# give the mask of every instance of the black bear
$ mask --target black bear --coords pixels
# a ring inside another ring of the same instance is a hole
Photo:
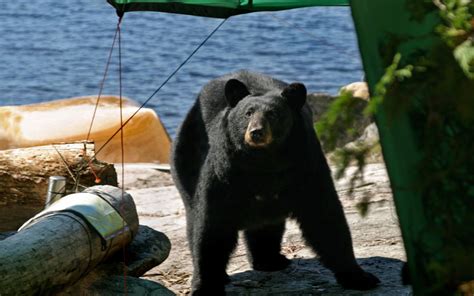
[[[273,271],[285,268],[291,262],[279,252],[286,218],[297,219],[306,241],[317,253],[326,267],[333,271],[339,284],[346,288],[363,290],[375,287],[379,281],[375,276],[361,269],[355,260],[349,229],[331,177],[330,170],[314,130],[311,111],[306,103],[306,87],[300,83],[288,84],[261,74],[244,71],[240,71],[214,79],[203,87],[196,101],[178,130],[172,151],[172,176],[185,204],[187,223],[187,234],[193,260],[194,270],[192,285],[193,295],[225,295],[225,284],[229,281],[226,268],[230,255],[237,244],[238,231],[243,230],[251,264],[255,270]]]

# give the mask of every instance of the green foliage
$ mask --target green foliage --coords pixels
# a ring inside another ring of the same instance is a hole
[[[471,171],[474,164],[472,153],[474,149],[474,73],[474,3],[470,0],[435,0],[431,1],[417,0],[406,2],[414,20],[422,21],[427,14],[437,10],[439,17],[439,25],[434,29],[438,42],[430,50],[414,52],[405,57],[397,52],[397,48],[405,42],[410,41],[408,36],[390,36],[386,43],[381,45],[380,52],[384,54],[384,60],[389,63],[384,74],[374,88],[370,102],[364,111],[364,116],[373,116],[382,105],[391,116],[395,116],[400,112],[408,113],[418,140],[420,150],[425,152],[420,164],[419,173],[420,179],[415,183],[426,197],[423,202],[435,213],[446,213],[435,219],[439,225],[449,226],[451,230],[462,221],[474,222],[466,208],[474,209],[474,199],[472,186],[474,179]],[[353,105],[355,100],[350,93],[342,92],[315,126],[321,140],[330,143],[333,147],[341,130],[349,133],[354,123]],[[358,181],[362,180],[366,157],[372,147],[364,146],[336,150],[336,177],[342,177],[349,165],[357,164],[357,169],[351,177],[351,193]],[[358,207],[362,213],[367,213],[369,197],[365,197]],[[446,237],[452,238],[453,234],[446,230]],[[438,266],[436,262],[430,266]],[[455,239],[463,241],[460,237]]]
[[[342,91],[336,99],[332,102],[327,111],[315,125],[316,132],[321,140],[325,143],[325,147],[330,151],[335,150],[334,157],[336,168],[335,178],[339,179],[344,176],[348,167],[354,164],[357,168],[350,178],[349,196],[353,194],[356,184],[364,182],[364,168],[366,165],[368,157],[379,143],[357,143],[350,147],[336,148],[337,140],[341,132],[351,134],[353,131],[354,122],[356,118],[355,107],[360,99],[353,96],[351,92],[347,91]],[[398,52],[394,57],[392,64],[388,66],[385,73],[375,87],[374,95],[366,106],[363,111],[364,116],[369,118],[373,116],[381,105],[387,93],[387,88],[395,82],[401,82],[411,77],[413,69],[412,64],[402,68],[399,67],[401,56]],[[361,201],[357,206],[361,215],[364,216],[368,213],[368,204],[370,200],[370,196],[364,196]]]
[[[439,8],[440,16],[443,22],[436,29],[439,34],[443,39],[447,46],[454,49],[453,52],[456,59],[459,65],[469,79],[474,79],[474,36],[473,31],[474,21],[473,17],[474,13],[474,4],[469,0],[447,0],[445,1],[434,1],[435,5]]]
[[[375,87],[374,94],[371,99],[368,106],[364,111],[364,116],[374,116],[379,106],[381,106],[384,100],[384,97],[387,96],[388,88],[397,83],[403,82],[406,79],[410,78],[413,74],[414,66],[409,64],[402,68],[400,68],[400,62],[402,57],[400,53],[396,53],[393,59],[392,64],[387,67],[383,75]],[[423,68],[417,69],[422,71]]]
[[[470,0],[446,0],[444,1],[438,0],[433,2],[439,10],[439,14],[443,22],[436,29],[440,37],[451,47],[455,47],[468,38],[472,33],[474,6]]]
[[[474,44],[472,39],[470,39],[465,41],[455,48],[454,53],[455,58],[466,75],[468,77],[471,79],[474,79]]]
[[[319,137],[325,144],[326,150],[331,151],[335,149],[339,133],[337,132],[345,132],[349,134],[354,134],[353,124],[356,118],[354,113],[350,111],[355,109],[360,99],[353,97],[352,93],[347,91],[342,91],[340,95],[331,103],[326,113],[325,112],[315,126],[316,131]]]
[[[349,195],[352,196],[357,185],[364,182],[364,169],[366,165],[367,155],[375,148],[373,147],[379,143],[361,143],[357,144],[335,150],[335,161],[337,165],[335,174],[335,178],[338,179],[342,178],[346,173],[347,168],[354,163],[357,169],[351,174],[350,180]],[[369,209],[368,205],[371,197],[366,193],[362,198],[362,199],[356,206],[361,216],[366,216]]]
[[[474,216],[472,212],[474,207],[474,103],[474,3],[470,0],[433,0],[431,4],[424,0],[407,1],[413,19],[420,22],[427,14],[437,11],[439,23],[434,30],[433,46],[420,50],[406,52],[404,56],[396,52],[407,43],[417,41],[405,36],[392,36],[378,48],[384,54],[382,58],[388,65],[383,76],[373,89],[372,99],[365,111],[366,117],[375,114],[382,108],[388,116],[396,117],[402,111],[409,119],[415,142],[420,153],[420,159],[411,190],[419,191],[424,211],[421,215],[429,222],[423,226],[422,237],[414,237],[413,242],[417,252],[416,263],[424,267],[418,270],[426,272],[417,276],[432,284],[426,294],[449,295],[460,282],[472,279],[473,274],[472,263],[474,259]],[[357,147],[351,150],[340,150],[337,162],[337,176],[341,176],[349,165],[355,163],[358,167],[351,179],[351,187],[363,177],[364,158],[367,152],[366,147]],[[334,132],[330,123],[337,123],[338,119],[352,118],[340,112],[351,112],[350,108],[345,108],[348,98],[338,98],[338,108],[329,122],[320,133],[329,133]],[[358,206],[360,213],[367,213],[370,197],[365,197]],[[352,126],[348,120],[342,120],[348,127]]]

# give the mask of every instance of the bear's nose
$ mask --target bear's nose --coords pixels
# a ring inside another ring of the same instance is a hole
[[[250,136],[253,142],[259,142],[263,140],[264,136],[264,129],[261,127],[257,127],[259,128],[254,128],[249,131],[250,132]]]

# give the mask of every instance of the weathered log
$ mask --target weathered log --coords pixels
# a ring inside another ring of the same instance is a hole
[[[15,230],[27,220],[39,212],[44,208],[49,177],[54,175],[67,177],[66,192],[73,192],[76,183],[87,187],[99,184],[104,184],[117,186],[117,176],[113,165],[95,160],[88,166],[90,160],[94,155],[94,143],[74,143],[72,144],[61,144],[0,151],[0,232]],[[96,183],[95,173],[99,176],[100,181]]]
[[[86,276],[78,282],[62,291],[61,295],[75,295],[79,290],[81,294],[90,295],[96,294],[101,295],[106,294],[106,289],[99,293],[102,288],[107,287],[113,275],[117,285],[123,284],[125,279],[122,279],[125,275],[131,277],[140,277],[148,271],[163,262],[169,255],[171,248],[171,243],[166,235],[147,226],[140,225],[137,234],[130,245],[126,247],[125,252],[119,252],[105,262],[99,265]],[[145,282],[137,281],[133,282],[139,287]],[[130,282],[126,279],[126,287],[130,289]]]
[[[132,197],[118,188],[110,186],[93,186],[83,192],[95,194],[99,190],[101,196],[120,213],[128,226],[111,238],[106,240],[105,249],[103,240],[95,229],[79,215],[73,212],[61,212],[51,213],[37,219],[14,235],[0,242],[0,294],[9,295],[35,295],[55,292],[77,281],[100,263],[131,242],[133,234],[138,232],[138,217]],[[107,209],[107,213],[101,213],[104,218],[109,213]]]

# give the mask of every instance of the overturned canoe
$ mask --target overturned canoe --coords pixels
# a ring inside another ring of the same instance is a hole
[[[10,106],[0,107],[0,149],[6,149],[27,147],[57,143],[86,140],[88,134],[97,100],[97,96],[87,96],[20,106]],[[124,162],[150,162],[169,163],[170,138],[159,118],[153,110],[148,108],[143,108],[130,120],[124,128]],[[100,100],[90,134],[89,139],[95,142],[96,149],[100,149],[120,127],[120,99],[116,96],[102,96]],[[121,162],[121,136],[118,132],[105,147],[98,152],[97,158],[104,161],[115,163]],[[124,122],[137,111],[139,105],[128,99],[124,99],[122,109]]]

